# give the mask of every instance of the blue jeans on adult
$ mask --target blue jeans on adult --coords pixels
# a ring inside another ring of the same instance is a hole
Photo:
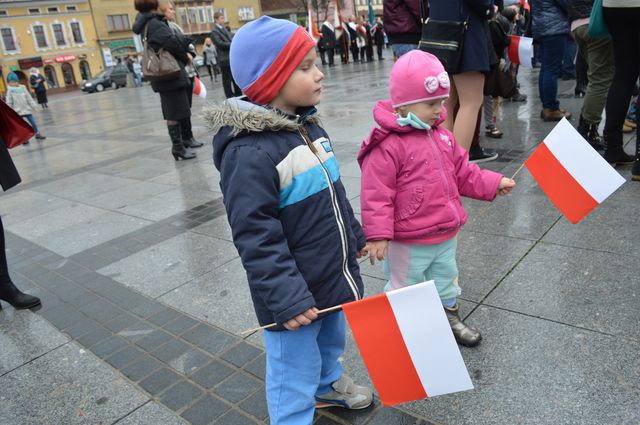
[[[412,50],[414,50],[418,48],[418,44],[402,43],[396,43],[398,44],[393,44],[391,45],[392,49],[393,52],[396,57],[399,57],[406,53],[407,53]]]
[[[570,39],[566,39],[566,46],[562,64],[561,72],[563,77],[576,77],[576,66],[574,62],[576,60],[577,50],[577,46],[575,42]]]
[[[539,91],[541,100],[544,108],[555,110],[559,109],[559,102],[557,98],[557,92],[558,86],[557,81],[560,76],[563,59],[566,47],[567,38],[567,34],[562,34],[542,37],[539,42],[539,51],[541,66],[539,77]]]
[[[31,114],[27,114],[29,115],[23,115],[22,117],[28,121],[31,126],[34,130],[36,134],[39,134],[39,132],[34,116]]]
[[[340,312],[325,317],[295,331],[264,331],[266,353],[266,396],[271,425],[296,425],[312,423],[316,404],[315,396],[327,393],[332,390],[331,384],[340,379],[343,371],[342,366],[338,359],[343,354],[345,345],[345,320],[344,313]]]

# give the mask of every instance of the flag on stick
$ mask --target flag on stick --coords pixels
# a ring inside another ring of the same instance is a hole
[[[614,192],[624,183],[625,179],[606,162],[571,125],[564,117],[554,128],[527,160],[525,164],[542,189],[549,198],[568,220],[576,224]]]
[[[197,76],[195,78],[194,76],[193,94],[194,94],[201,98],[206,99],[207,92],[205,87]]]
[[[311,36],[316,43],[317,43],[320,37],[319,31],[318,31],[316,23],[313,20],[311,12],[311,9],[309,9],[308,14],[308,31]]]
[[[526,68],[532,68],[533,48],[533,38],[511,35],[508,50],[509,59],[512,63],[521,65]]]
[[[343,305],[343,310],[349,323],[364,362],[383,404],[387,406],[474,388],[450,327],[433,281],[429,281],[381,294],[362,300]]]

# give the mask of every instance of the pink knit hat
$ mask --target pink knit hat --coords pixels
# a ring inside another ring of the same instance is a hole
[[[406,105],[426,101],[445,98],[449,96],[450,81],[448,75],[443,66],[436,56],[420,50],[411,50],[399,58],[393,66],[390,77],[390,93],[393,107],[395,108]]]

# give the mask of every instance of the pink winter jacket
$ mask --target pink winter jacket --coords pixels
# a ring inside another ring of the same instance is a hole
[[[477,165],[468,163],[468,154],[455,140],[451,132],[439,126],[447,115],[443,107],[440,119],[429,131],[399,126],[390,99],[376,103],[373,117],[380,127],[373,129],[369,137],[363,142],[357,159],[362,169],[361,192],[362,223],[367,240],[393,240],[399,242],[418,244],[435,244],[451,239],[466,222],[467,216],[461,202],[461,195],[476,199],[491,201],[495,198],[502,175],[488,170],[481,170]]]

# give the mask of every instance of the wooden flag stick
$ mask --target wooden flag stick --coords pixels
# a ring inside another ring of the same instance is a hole
[[[511,179],[515,179],[516,175],[522,170],[525,165],[525,163],[523,163],[516,171],[511,178]]]
[[[255,332],[261,330],[269,329],[277,326],[277,323],[271,323],[273,324],[266,325],[264,326],[251,329],[241,332],[241,335],[243,335]],[[343,305],[339,305],[331,307],[318,311],[317,314],[321,314],[330,312],[341,309]]]

